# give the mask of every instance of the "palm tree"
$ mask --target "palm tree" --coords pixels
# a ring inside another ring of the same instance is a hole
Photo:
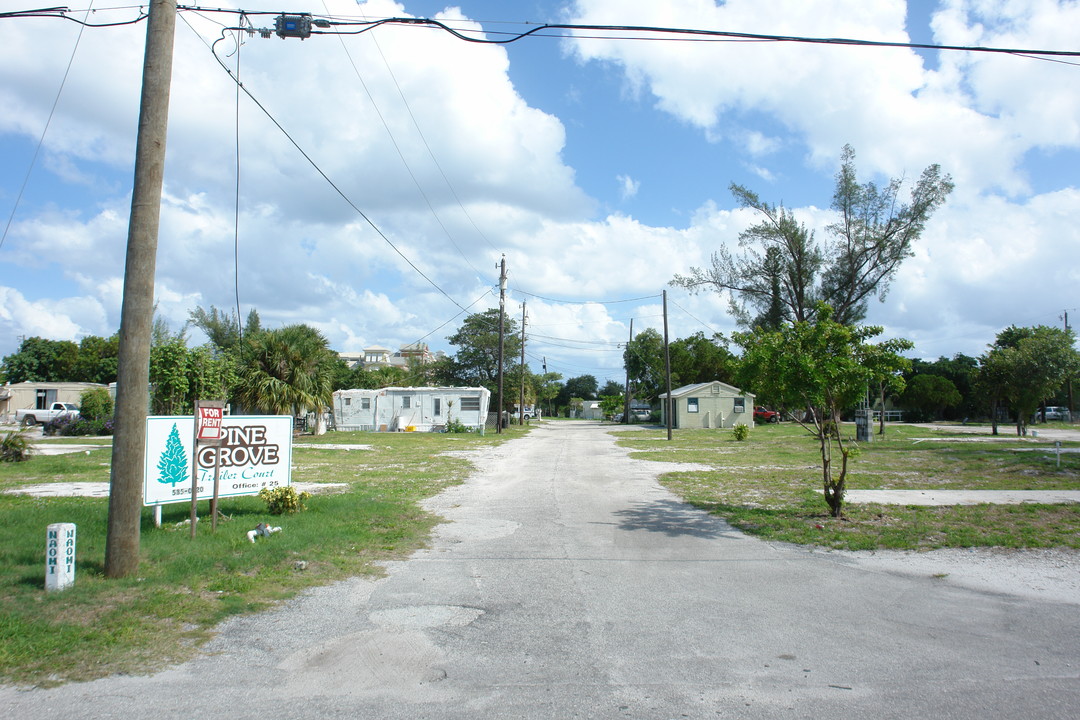
[[[283,415],[311,411],[319,412],[331,405],[336,354],[328,348],[327,339],[317,330],[301,323],[274,330],[260,332],[250,339],[237,398],[248,410]]]

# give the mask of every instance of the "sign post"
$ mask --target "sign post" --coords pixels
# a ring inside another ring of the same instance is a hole
[[[194,450],[198,453],[200,445],[219,445],[221,440],[224,403],[220,401],[211,401],[195,400]],[[193,540],[196,535],[198,487],[199,476],[197,462],[192,462],[192,481],[190,522],[191,526],[190,535]],[[218,493],[218,479],[219,453],[215,453],[214,491],[211,506],[212,529],[216,529],[216,520]]]

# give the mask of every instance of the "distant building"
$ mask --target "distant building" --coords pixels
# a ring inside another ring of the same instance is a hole
[[[683,386],[672,391],[671,395],[673,408],[672,421],[672,428],[731,428],[738,424],[754,427],[753,412],[755,394],[745,393],[738,388],[719,381],[713,381]],[[661,422],[666,425],[667,399],[667,392],[658,397],[661,409]]]
[[[372,345],[364,348],[362,352],[339,352],[339,356],[352,368],[360,367],[366,370],[373,370],[383,367],[396,367],[407,368],[412,361],[421,364],[430,363],[443,356],[443,352],[432,353],[427,344],[418,342],[404,345],[396,352],[387,347],[379,345]]]
[[[356,389],[335,391],[333,395],[333,408],[335,427],[343,431],[440,431],[451,419],[482,433],[487,417],[491,392],[485,388],[439,387],[388,387],[379,389]]]
[[[14,418],[16,409],[45,409],[50,407],[53,402],[67,402],[79,405],[82,392],[94,388],[109,388],[104,384],[81,382],[22,382],[0,386],[0,418],[7,420]]]

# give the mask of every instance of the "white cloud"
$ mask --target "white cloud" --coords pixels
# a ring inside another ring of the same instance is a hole
[[[0,287],[0,326],[4,335],[12,339],[7,345],[3,355],[17,350],[19,337],[38,336],[54,340],[71,340],[76,341],[86,334],[95,334],[87,329],[99,327],[104,315],[100,306],[93,298],[69,298],[57,301],[47,300],[33,301],[26,298],[17,290],[7,287]]]
[[[1066,307],[1062,287],[1075,287],[1080,246],[1074,220],[1080,207],[1074,180],[1051,181],[1035,174],[1029,161],[1038,153],[1073,152],[1080,146],[1080,99],[1070,67],[1013,57],[948,54],[926,61],[914,51],[759,43],[688,43],[579,40],[569,44],[579,75],[603,62],[602,82],[621,72],[628,91],[697,132],[710,149],[731,146],[730,164],[708,168],[714,179],[676,211],[691,218],[685,227],[651,225],[630,213],[672,174],[699,170],[694,153],[665,155],[664,167],[648,167],[638,155],[622,155],[609,165],[570,167],[567,137],[577,119],[531,105],[513,83],[506,49],[459,42],[442,33],[388,25],[369,34],[294,41],[247,39],[240,50],[242,80],[346,196],[376,224],[382,236],[338,194],[249,100],[240,103],[239,233],[233,234],[236,178],[235,87],[205,47],[221,33],[215,24],[186,13],[196,32],[179,22],[157,271],[158,311],[178,328],[194,305],[258,309],[265,326],[308,321],[342,350],[426,340],[440,348],[461,320],[436,329],[480,297],[473,311],[497,306],[497,262],[506,252],[515,302],[525,299],[537,331],[576,342],[567,376],[621,367],[620,352],[587,347],[586,342],[623,343],[633,316],[636,331],[659,321],[659,294],[674,275],[708,263],[709,255],[756,219],[745,210],[732,210],[725,180],[734,172],[750,172],[764,181],[763,200],[783,202],[797,173],[820,185],[812,200],[827,206],[840,147],[852,142],[861,174],[912,177],[935,161],[955,178],[958,190],[926,230],[884,305],[872,304],[870,319],[919,342],[919,353],[977,352],[1002,326],[1040,321]],[[0,329],[4,336],[112,334],[119,322],[144,26],[85,32],[31,184],[46,199],[26,202],[0,254]],[[640,0],[577,0],[572,16],[583,22],[725,28],[745,31],[906,41],[904,2],[740,0],[663,3]],[[68,23],[13,21],[0,51],[0,135],[36,144],[77,34]],[[998,4],[949,0],[934,14],[933,31],[939,42],[1069,47],[1078,4],[1027,0]],[[724,297],[673,293],[672,336],[733,328]],[[327,1],[330,13],[405,17],[411,3]],[[571,112],[587,112],[592,78],[551,73],[567,86],[552,98],[581,93]],[[595,208],[616,205],[588,198],[576,173],[596,178],[597,193],[621,194],[623,212],[597,217]],[[831,216],[804,199],[797,216],[820,232]],[[649,299],[623,304],[558,304],[537,297],[575,300]],[[442,16],[460,25],[472,22],[452,7]],[[235,66],[228,40],[217,46],[226,63]],[[663,134],[639,138],[643,142],[664,144]],[[420,276],[390,243],[436,285]]]
[[[619,174],[616,179],[620,187],[620,195],[623,200],[627,200],[636,196],[640,188],[640,181],[634,179],[629,176]]]

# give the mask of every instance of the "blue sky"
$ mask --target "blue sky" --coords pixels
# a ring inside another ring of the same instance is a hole
[[[562,373],[622,380],[621,348],[630,331],[660,326],[660,292],[668,288],[672,338],[737,330],[723,297],[667,287],[672,276],[704,263],[756,219],[734,204],[727,186],[734,181],[792,209],[823,238],[841,147],[852,144],[862,180],[913,179],[932,162],[953,176],[957,189],[929,225],[883,303],[872,303],[869,320],[915,342],[918,357],[977,355],[1007,325],[1060,324],[1065,309],[1078,318],[1080,67],[1014,56],[762,43],[686,43],[535,37],[507,46],[474,45],[419,27],[385,27],[363,35],[293,40],[246,38],[239,54],[243,83],[426,280],[316,173],[248,98],[240,98],[238,144],[236,88],[208,49],[234,15],[183,13],[177,27],[166,179],[156,281],[159,314],[179,329],[194,306],[257,309],[267,327],[302,321],[320,328],[338,351],[422,341],[444,351],[462,313],[498,306],[496,264],[506,255],[512,316],[528,303],[528,361]],[[0,221],[12,221],[0,253],[0,355],[14,351],[22,335],[72,339],[116,332],[119,312],[145,26],[84,30],[58,19],[7,19],[0,66]],[[1030,0],[1007,3],[739,0],[660,3],[632,0],[411,2],[298,1],[292,4],[243,2],[246,11],[287,9],[342,18],[437,17],[462,28],[520,31],[537,22],[670,26],[795,35],[1074,50],[1080,3]],[[94,2],[97,22],[133,17],[117,3]],[[224,63],[236,67],[232,35],[216,46]],[[239,143],[240,232],[233,233]],[[72,68],[50,121],[50,111],[73,51]]]

